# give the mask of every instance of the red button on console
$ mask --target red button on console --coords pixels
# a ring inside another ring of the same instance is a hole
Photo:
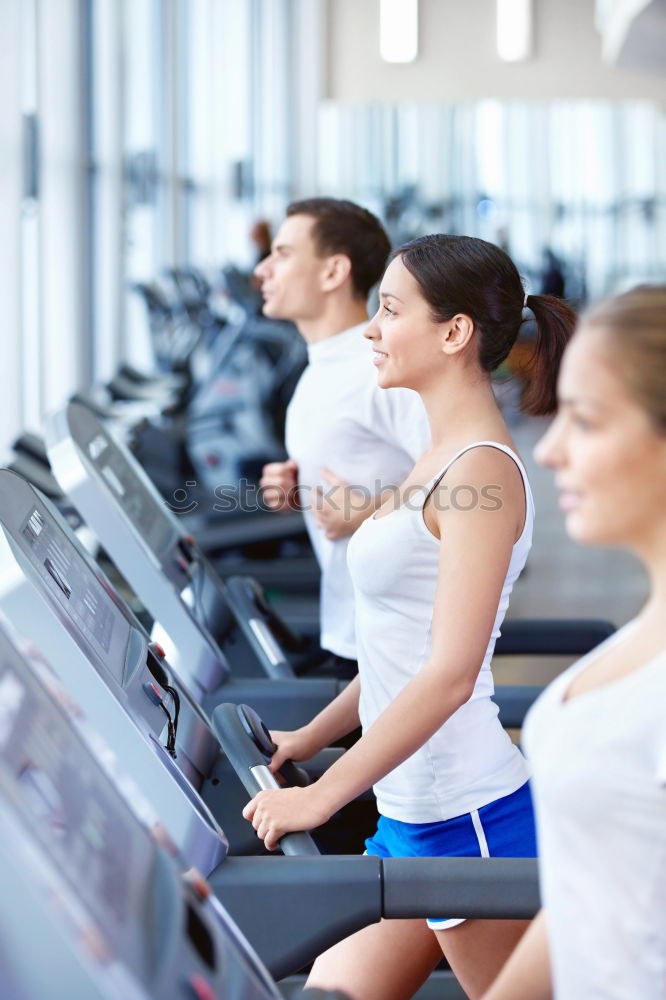
[[[190,977],[189,984],[197,1000],[218,1000],[213,988],[207,980],[201,975],[195,974]]]
[[[147,682],[143,685],[143,689],[150,701],[155,705],[160,705],[163,700],[162,696],[156,685],[151,682]]]
[[[183,874],[183,880],[190,885],[197,895],[199,899],[203,902],[207,900],[211,894],[211,890],[209,885],[206,880],[194,867]]]

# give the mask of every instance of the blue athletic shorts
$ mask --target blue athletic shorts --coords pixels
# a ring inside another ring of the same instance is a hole
[[[366,840],[366,853],[382,858],[401,857],[484,857],[532,858],[537,856],[536,839],[531,793],[528,781],[516,791],[469,813],[444,821],[428,823],[408,823],[380,816],[376,833]],[[427,925],[433,929],[447,929],[463,922],[460,918],[437,918],[428,918]]]

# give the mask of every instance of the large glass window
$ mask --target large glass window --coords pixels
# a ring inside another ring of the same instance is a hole
[[[41,233],[40,202],[41,171],[40,156],[41,123],[38,106],[38,33],[36,0],[27,0],[20,6],[19,45],[21,57],[20,92],[22,188],[21,192],[20,231],[17,254],[19,265],[21,362],[22,418],[29,426],[40,427],[43,402],[42,330],[41,313],[43,302],[40,268]]]
[[[0,7],[0,37],[3,41],[3,54],[0,60],[0,165],[0,267],[4,334],[2,338],[3,361],[0,367],[0,393],[2,400],[2,413],[0,447],[4,450],[23,424],[22,334],[22,298],[20,292],[21,211],[23,190],[22,159],[21,14],[22,0],[6,0]]]
[[[4,316],[9,332],[0,373],[3,407],[2,446],[26,425],[38,430],[45,412],[61,404],[71,392],[110,378],[122,359],[148,369],[153,363],[146,306],[131,286],[158,281],[173,295],[167,269],[195,264],[215,280],[226,260],[250,268],[254,253],[248,232],[259,216],[277,222],[289,198],[313,192],[316,173],[315,110],[323,85],[323,0],[1,0],[0,119],[0,258]]]
[[[321,107],[319,135],[320,187],[330,193],[357,199],[382,214],[395,241],[438,230],[479,236],[506,246],[533,287],[538,291],[547,247],[560,258],[567,278],[566,291],[573,299],[596,298],[642,280],[662,280],[666,241],[666,113],[650,102],[571,101],[529,102],[484,100],[440,105],[380,105],[351,107],[330,102]]]
[[[35,0],[5,0],[0,6],[0,37],[2,44],[0,83],[3,97],[0,108],[0,269],[4,319],[7,325],[0,376],[3,405],[2,446],[5,450],[13,437],[25,426],[39,429],[45,412],[60,404],[80,383],[87,371],[87,356],[83,325],[87,281],[84,267],[83,232],[84,201],[81,104],[81,56],[79,6],[71,0],[53,0],[48,4]]]

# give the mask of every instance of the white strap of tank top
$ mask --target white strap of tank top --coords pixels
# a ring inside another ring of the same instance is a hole
[[[427,498],[429,498],[432,492],[456,460],[468,451],[478,447],[486,446],[493,447],[502,451],[514,460],[519,469],[521,476],[526,483],[527,481],[527,474],[521,461],[515,452],[509,447],[498,442],[487,440],[475,442],[460,449],[449,461],[440,472],[433,477],[428,485]]]

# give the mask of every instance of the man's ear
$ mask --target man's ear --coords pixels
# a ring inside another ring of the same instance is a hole
[[[351,276],[351,262],[349,257],[344,254],[335,254],[326,258],[323,271],[322,284],[322,290],[327,292],[334,291],[343,285],[346,280]]]
[[[455,354],[459,353],[467,347],[473,337],[475,330],[475,326],[473,320],[467,314],[455,314],[449,321],[442,325],[441,346],[443,352],[447,354]]]

